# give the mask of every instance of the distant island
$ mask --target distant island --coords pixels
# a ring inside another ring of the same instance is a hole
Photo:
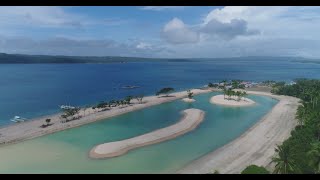
[[[319,62],[312,59],[308,59],[300,57],[284,57],[259,56],[237,57],[225,57],[217,58],[219,57],[211,58],[157,58],[135,57],[109,56],[75,56],[53,55],[34,55],[18,54],[14,54],[0,53],[0,64],[94,64],[117,63],[140,62],[188,62],[207,61],[232,60],[249,62],[255,60],[268,61],[272,61],[274,60],[279,61],[306,62],[313,61],[311,62],[315,63]]]
[[[55,56],[51,55],[34,55],[14,54],[0,53],[0,64],[65,64],[88,63],[116,63],[139,62],[191,62],[196,60],[186,59],[178,59],[154,58],[132,57],[110,56],[105,56],[101,57],[97,56],[65,56],[59,55]]]

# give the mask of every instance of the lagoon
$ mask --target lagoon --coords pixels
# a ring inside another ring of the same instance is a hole
[[[192,161],[218,148],[236,138],[252,126],[268,112],[278,101],[269,97],[250,95],[248,97],[256,102],[255,106],[245,107],[227,107],[211,104],[209,101],[211,96],[219,94],[219,91],[195,96],[196,102],[190,104],[179,100],[163,104],[93,123],[83,126],[59,132],[49,135],[16,144],[0,147],[0,173],[173,173]],[[136,149],[123,156],[101,160],[89,159],[88,153],[92,147],[98,144],[125,139],[146,133],[161,128],[165,127],[177,122],[181,117],[180,111],[189,108],[196,108],[205,111],[206,115],[202,123],[195,130],[175,139],[161,143]]]

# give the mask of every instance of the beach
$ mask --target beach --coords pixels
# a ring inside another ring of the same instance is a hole
[[[187,96],[187,91],[178,92],[172,93],[168,96],[152,96],[144,97],[142,103],[140,103],[135,99],[131,101],[132,104],[127,106],[121,107],[114,107],[111,109],[106,111],[96,112],[92,108],[88,108],[84,113],[81,109],[79,114],[84,116],[77,120],[72,121],[65,123],[61,123],[61,113],[56,114],[49,116],[42,117],[26,121],[27,122],[18,123],[4,127],[0,128],[0,145],[16,143],[22,141],[45,135],[79,126],[105,119],[123,114],[134,111],[168,102],[183,98]],[[195,94],[207,93],[213,91],[210,89],[192,89],[191,91]],[[47,123],[44,121],[47,119],[51,119],[51,125],[45,128],[41,128],[40,126]]]
[[[273,107],[271,111],[267,114],[253,126],[240,136],[229,143],[212,152],[201,157],[188,164],[176,173],[208,173],[217,170],[221,173],[239,173],[250,164],[254,164],[271,168],[270,164],[271,158],[275,153],[274,150],[277,144],[281,144],[284,140],[288,138],[292,129],[296,126],[295,115],[299,100],[293,97],[273,95],[269,92],[247,91],[248,94],[268,96],[280,101]],[[87,115],[80,119],[65,123],[61,123],[60,114],[38,118],[33,120],[4,127],[0,129],[0,141],[1,145],[15,143],[29,139],[64,130],[94,122],[152,106],[184,98],[187,96],[187,91],[171,93],[170,96],[149,96],[144,98],[141,104],[137,101],[133,99],[131,105],[124,107],[116,107],[106,111],[96,112],[90,108],[84,113]],[[212,91],[221,91],[216,89],[193,89],[194,94],[208,93]],[[50,117],[52,125],[45,128],[39,128]],[[82,116],[84,112],[80,111]]]
[[[236,107],[249,106],[254,105],[255,103],[255,102],[248,98],[242,97],[241,100],[237,101],[236,99],[239,97],[233,96],[232,95],[230,100],[226,98],[230,98],[223,95],[218,95],[211,97],[210,102],[210,103],[215,104],[226,106]]]
[[[119,141],[102,144],[96,146],[90,151],[89,156],[92,158],[107,158],[119,156],[124,154],[128,152],[129,150],[149,145],[158,143],[175,138],[195,129],[204,119],[205,112],[201,110],[192,108],[193,109],[187,109],[182,112],[183,116],[179,122],[170,126],[160,129],[156,130],[152,132],[135,137]]]
[[[273,107],[271,111],[267,114],[258,122],[243,134],[239,137],[229,143],[210,153],[200,158],[195,160],[177,172],[181,174],[200,174],[212,172],[216,170],[221,173],[232,174],[238,174],[249,165],[253,164],[267,167],[267,169],[272,170],[270,162],[275,153],[275,149],[276,145],[279,145],[290,136],[290,132],[297,124],[295,117],[296,111],[299,104],[299,99],[293,97],[273,95],[267,92],[247,91],[248,94],[268,96],[279,100],[279,102]]]

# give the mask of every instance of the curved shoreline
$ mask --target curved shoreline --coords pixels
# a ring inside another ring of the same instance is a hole
[[[197,127],[204,119],[205,112],[201,110],[192,108],[182,111],[184,115],[179,122],[170,126],[153,131],[142,135],[127,139],[119,141],[111,142],[98,145],[91,149],[89,156],[92,158],[107,158],[119,156],[124,154],[133,149],[139,148],[145,146],[154,144],[169,140],[175,138],[191,131]]]
[[[255,102],[250,99],[242,97],[240,101],[232,100],[234,99],[230,100],[226,100],[224,97],[224,95],[216,95],[210,98],[210,103],[224,106],[236,107],[251,106],[255,104]],[[236,98],[238,97],[234,97],[232,98]]]
[[[238,174],[250,164],[254,164],[260,166],[264,166],[271,170],[270,161],[275,152],[274,151],[276,145],[281,143],[289,137],[292,129],[296,126],[297,122],[295,119],[295,114],[299,103],[299,99],[294,97],[273,95],[271,93],[252,91],[247,91],[248,94],[268,96],[279,100],[279,102],[260,120],[239,137],[227,144],[199,158],[188,164],[177,172],[183,174],[200,174],[209,173],[217,170],[221,173],[233,173]]]
[[[172,93],[167,97],[149,96],[143,98],[143,103],[138,103],[137,100],[132,100],[132,104],[130,106],[122,107],[116,107],[106,111],[99,112],[95,112],[91,108],[87,110],[86,115],[82,118],[78,120],[73,121],[66,123],[60,123],[61,119],[59,118],[62,113],[35,118],[22,123],[18,123],[3,127],[0,127],[0,147],[4,145],[17,143],[23,141],[46,135],[80,126],[84,125],[101,120],[107,119],[113,117],[134,111],[146,108],[168,102],[187,97],[187,91],[182,91],[180,92]],[[195,95],[199,94],[212,92],[212,89],[205,89],[207,90],[199,89],[192,89]],[[52,125],[45,128],[40,128],[41,124],[45,124],[45,119],[50,118]],[[84,115],[82,109],[79,115]]]

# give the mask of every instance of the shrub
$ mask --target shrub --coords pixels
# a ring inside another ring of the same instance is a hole
[[[253,165],[251,165],[247,167],[240,173],[243,174],[270,174],[270,172],[268,170],[261,166]]]

